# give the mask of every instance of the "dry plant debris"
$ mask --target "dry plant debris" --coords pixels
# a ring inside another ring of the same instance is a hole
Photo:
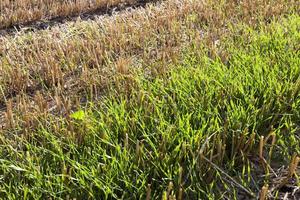
[[[130,5],[137,5],[137,4],[146,2],[149,0],[63,0],[61,1],[53,0],[3,0],[0,3],[0,29],[26,24],[32,23],[39,20],[45,20],[54,19],[58,20],[64,18],[77,15],[86,14],[98,13],[96,12],[108,10],[113,7],[122,7]]]

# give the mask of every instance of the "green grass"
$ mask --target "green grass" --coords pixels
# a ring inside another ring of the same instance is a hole
[[[169,191],[179,199],[180,187],[183,191],[183,199],[221,199],[227,198],[239,199],[243,194],[257,196],[262,186],[266,183],[272,184],[271,174],[257,162],[259,141],[261,136],[275,135],[276,141],[272,146],[270,140],[264,145],[264,157],[272,167],[288,165],[293,154],[300,154],[300,49],[300,15],[295,15],[267,25],[262,24],[257,31],[243,25],[232,27],[235,37],[221,39],[216,43],[217,55],[228,55],[226,59],[212,55],[211,51],[204,46],[196,44],[185,50],[182,62],[173,66],[168,66],[165,73],[150,77],[138,70],[129,75],[120,75],[117,82],[97,104],[90,103],[84,108],[71,115],[71,124],[62,118],[59,122],[42,122],[36,131],[26,136],[1,136],[0,161],[0,197],[10,199],[69,199],[146,199],[148,184],[151,184],[151,199],[161,199]]]

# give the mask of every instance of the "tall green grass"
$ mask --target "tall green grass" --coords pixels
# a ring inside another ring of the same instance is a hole
[[[49,126],[42,125],[28,136],[0,136],[0,197],[9,199],[146,199],[146,195],[151,193],[151,199],[166,199],[168,195],[175,196],[178,200],[183,192],[183,199],[220,199],[229,198],[238,199],[242,196],[257,196],[261,187],[266,183],[272,184],[271,173],[268,168],[264,169],[262,163],[256,161],[259,156],[258,148],[261,137],[270,135],[276,139],[274,145],[268,140],[264,146],[264,157],[275,171],[276,166],[288,165],[293,154],[300,154],[300,95],[300,19],[299,15],[294,15],[280,21],[261,26],[259,30],[254,30],[239,24],[231,30],[237,34],[231,38],[223,38],[215,42],[216,55],[229,55],[224,59],[218,56],[212,57],[211,51],[203,45],[201,49],[198,44],[186,50],[181,63],[168,68],[166,73],[155,76],[147,76],[141,71],[136,70],[132,75],[120,75],[119,80],[98,103],[90,104],[70,116],[72,123],[67,123],[64,119],[54,122],[48,121]]]

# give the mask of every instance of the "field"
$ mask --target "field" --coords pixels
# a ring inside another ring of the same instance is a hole
[[[0,16],[0,29],[17,26],[31,24],[39,20],[47,21],[48,20],[54,19],[57,21],[74,16],[81,14],[86,14],[90,15],[108,11],[113,8],[121,7],[140,4],[149,1],[147,0],[89,0],[91,1],[83,0],[59,0],[61,1],[55,0],[2,0],[0,3],[0,7],[1,11]]]
[[[231,0],[219,1],[215,0],[115,1],[86,1],[22,0],[10,1],[1,1],[0,10],[0,114],[0,199],[147,199],[179,200],[190,199],[300,199],[300,3],[296,0]],[[49,23],[46,29],[36,28],[39,23]],[[109,9],[119,9],[107,15],[101,15]],[[84,17],[84,13],[92,17]]]

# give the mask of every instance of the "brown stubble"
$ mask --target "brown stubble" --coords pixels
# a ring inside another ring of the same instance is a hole
[[[96,0],[92,1],[80,0],[60,1],[54,0],[15,0],[17,1],[2,0],[0,3],[0,29],[10,27],[16,25],[25,24],[39,20],[45,20],[55,18],[62,18],[70,16],[79,15],[83,13],[90,13],[99,9],[104,10],[114,6],[133,5],[139,2],[138,0]]]

